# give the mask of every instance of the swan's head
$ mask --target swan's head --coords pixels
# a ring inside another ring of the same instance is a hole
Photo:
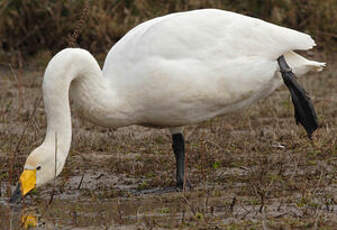
[[[16,190],[12,196],[10,201],[14,202],[18,200],[26,195],[35,188],[52,181],[61,171],[63,167],[64,163],[61,159],[56,159],[57,165],[55,165],[55,161],[55,156],[54,151],[49,150],[41,146],[31,152],[28,157],[25,164],[24,169],[20,177]],[[56,166],[57,169],[55,173],[55,167]]]

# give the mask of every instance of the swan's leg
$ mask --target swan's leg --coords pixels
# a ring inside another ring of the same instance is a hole
[[[172,137],[172,147],[175,155],[176,163],[176,187],[158,188],[152,189],[140,191],[141,192],[136,192],[136,194],[143,194],[156,193],[158,194],[170,192],[181,191],[184,189],[184,176],[185,150],[183,131],[183,130],[182,126],[178,128],[171,128],[169,129],[171,133]],[[186,179],[185,183],[186,181],[185,187],[186,189],[186,185],[191,190],[191,186],[189,180]]]
[[[318,127],[317,115],[313,106],[310,98],[306,92],[298,83],[292,70],[287,63],[283,55],[277,59],[280,69],[281,74],[284,82],[288,88],[291,94],[293,105],[294,103],[295,116],[296,122],[302,124],[306,131],[310,140],[312,134]]]
[[[170,131],[172,135],[172,147],[175,155],[176,161],[176,185],[177,189],[182,190],[184,186],[184,176],[185,156],[185,146],[184,142],[183,129],[181,128],[173,128],[175,129],[170,129]],[[187,184],[189,184],[188,181]]]
[[[184,176],[184,162],[185,158],[184,143],[184,137],[182,133],[175,133],[177,134],[172,134],[172,140],[173,142],[172,147],[175,155],[176,161],[176,184],[177,188],[181,189],[183,188]]]

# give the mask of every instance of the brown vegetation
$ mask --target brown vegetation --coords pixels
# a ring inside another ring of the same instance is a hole
[[[230,10],[256,17],[278,24],[309,33],[317,40],[319,45],[326,46],[326,50],[337,49],[331,43],[337,41],[337,0],[268,0],[264,1],[256,0],[180,0],[120,0],[110,1],[106,0],[94,1],[61,1],[45,0],[41,1],[33,0],[24,1],[20,0],[15,1],[3,0],[0,4],[0,55],[8,55],[20,57],[33,55],[46,50],[53,53],[68,46],[69,37],[78,27],[77,23],[86,3],[88,7],[83,28],[81,28],[80,35],[77,41],[79,46],[87,49],[94,53],[106,53],[116,41],[122,37],[132,27],[148,19],[174,12],[202,8],[216,8]]]

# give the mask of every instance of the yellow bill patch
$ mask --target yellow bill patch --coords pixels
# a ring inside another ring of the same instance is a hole
[[[21,175],[20,177],[21,189],[22,196],[24,196],[30,191],[35,188],[36,182],[36,170],[31,170],[25,169]]]

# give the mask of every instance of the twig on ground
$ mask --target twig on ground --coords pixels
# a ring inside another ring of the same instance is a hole
[[[230,212],[233,213],[234,207],[235,205],[237,200],[235,196],[234,196],[229,208]]]
[[[181,196],[192,212],[194,216],[196,215],[196,211],[192,204],[191,204],[185,196],[183,192],[181,195],[183,196]]]
[[[84,173],[81,178],[80,182],[77,188],[77,190],[80,190],[83,180],[84,176]]]

